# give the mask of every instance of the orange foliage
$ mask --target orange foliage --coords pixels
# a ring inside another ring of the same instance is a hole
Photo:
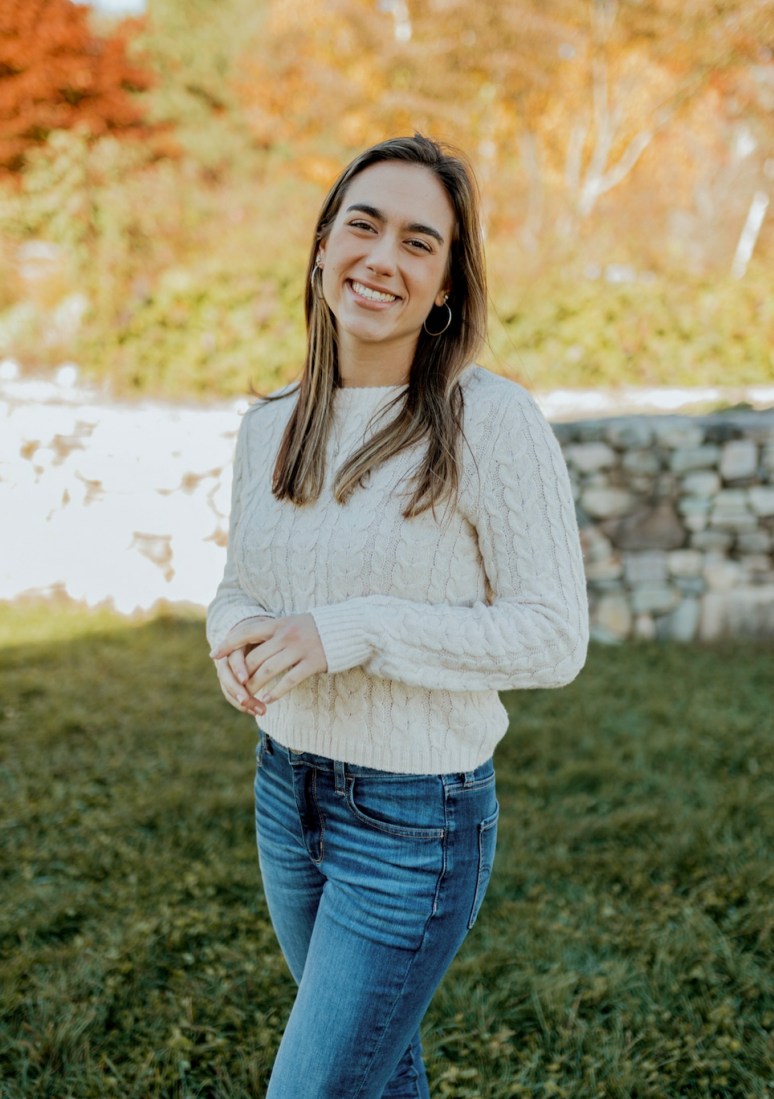
[[[291,142],[297,150],[333,134],[345,149],[359,148],[384,135],[421,129],[452,141],[469,145],[471,133],[489,141],[514,128],[514,118],[538,109],[551,85],[552,73],[560,59],[559,44],[573,37],[574,31],[556,17],[567,13],[567,0],[559,0],[548,17],[537,0],[523,0],[519,3],[472,4],[467,0],[411,0],[410,4],[353,0],[309,0],[301,7],[278,0],[267,0],[267,16],[260,44],[245,57],[238,92],[254,135],[266,146]]]
[[[535,139],[542,173],[560,187],[575,174],[583,178],[597,174],[605,187],[630,172],[642,150],[722,77],[741,94],[741,77],[767,41],[766,22],[774,11],[773,0],[724,0],[723,4],[707,5],[705,0],[556,0],[550,6],[536,0],[308,0],[302,5],[265,0],[266,17],[260,41],[248,44],[237,91],[252,132],[262,145],[291,147],[296,164],[318,165],[388,134],[420,129],[464,146],[493,177],[522,154],[517,149],[522,138]]]
[[[51,131],[81,126],[96,136],[108,133],[119,135],[143,133],[143,113],[129,93],[150,87],[150,76],[128,60],[126,47],[131,24],[124,24],[111,38],[96,38],[89,28],[87,10],[67,0],[3,0],[0,9],[0,170],[19,172],[23,167],[27,150],[43,142]]]

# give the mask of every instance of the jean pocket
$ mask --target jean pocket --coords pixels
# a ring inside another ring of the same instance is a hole
[[[420,841],[443,839],[445,834],[442,785],[437,778],[409,776],[399,779],[392,777],[386,781],[356,776],[348,779],[346,798],[349,810],[358,821],[370,828],[387,835]]]
[[[496,805],[495,811],[478,825],[478,868],[475,893],[471,910],[467,925],[469,930],[476,922],[490,879],[494,862],[499,814],[499,804]]]

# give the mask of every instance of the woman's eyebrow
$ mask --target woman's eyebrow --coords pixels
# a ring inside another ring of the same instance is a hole
[[[405,230],[430,236],[441,245],[445,242],[440,232],[434,228],[420,223],[410,223],[404,226]],[[356,203],[349,206],[345,211],[347,214],[351,212],[356,211],[364,213],[383,223],[387,220],[385,215],[376,208],[367,204],[360,203]]]

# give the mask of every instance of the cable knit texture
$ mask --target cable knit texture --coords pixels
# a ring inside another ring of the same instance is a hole
[[[273,616],[312,612],[326,653],[328,672],[312,677],[270,707],[260,724],[275,740],[291,748],[393,772],[436,774],[472,770],[489,757],[508,724],[497,690],[562,686],[574,678],[584,663],[588,636],[586,591],[572,494],[561,451],[550,428],[526,390],[479,367],[469,367],[463,378],[464,432],[461,487],[457,503],[404,520],[410,478],[420,453],[415,447],[379,467],[342,507],[331,497],[334,473],[385,415],[400,387],[338,389],[325,488],[318,502],[302,507],[274,499],[270,487],[275,456],[295,398],[258,403],[244,416],[237,441],[228,557],[224,577],[208,612],[208,640],[215,646],[238,621],[261,613]]]

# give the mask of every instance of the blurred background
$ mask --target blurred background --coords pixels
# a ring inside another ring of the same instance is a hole
[[[251,388],[267,391],[297,375],[303,354],[302,282],[315,216],[326,189],[352,154],[386,136],[420,130],[466,149],[482,186],[491,286],[491,338],[482,361],[540,394],[560,437],[578,502],[595,641],[584,674],[567,689],[505,695],[512,731],[497,750],[501,856],[480,920],[431,1007],[424,1036],[433,1093],[443,1099],[772,1099],[774,1092],[772,641],[774,634],[774,409],[774,133],[774,0],[111,0],[0,0],[0,802],[0,1099],[251,1099],[263,1093],[294,990],[277,949],[256,872],[250,789],[255,725],[229,708],[215,688],[201,617],[222,572],[227,537],[233,440]],[[651,411],[693,402],[691,415],[608,417],[623,408]]]
[[[460,145],[473,160],[484,198],[492,299],[490,365],[543,390],[559,386],[744,385],[774,379],[774,219],[768,205],[774,182],[774,2],[757,0],[464,0],[105,0],[88,5],[63,0],[4,0],[0,17],[0,354],[6,375],[41,373],[67,361],[114,394],[214,399],[272,387],[296,375],[302,355],[301,290],[310,233],[322,194],[352,153],[386,136],[418,130]]]

